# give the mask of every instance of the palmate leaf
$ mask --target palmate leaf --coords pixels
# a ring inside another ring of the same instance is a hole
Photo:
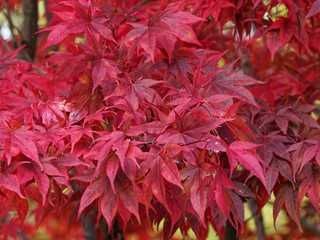
[[[21,192],[20,187],[19,179],[18,178],[15,174],[5,173],[0,173],[0,188],[3,187],[5,187],[4,188],[17,193],[21,198],[25,198],[24,197]]]
[[[99,85],[103,86],[103,82],[105,81],[109,82],[113,82],[119,72],[119,64],[111,58],[114,57],[107,51],[107,47],[103,41],[98,41],[90,32],[86,32],[86,38],[89,44],[78,44],[79,48],[80,46],[86,54],[84,56],[84,61],[87,61],[88,58],[93,60],[91,61],[92,67],[92,78],[93,84],[92,93],[96,88]]]
[[[226,122],[225,124],[234,138],[237,140],[242,141],[249,141],[249,140],[248,136],[255,140],[255,137],[250,129],[246,124],[244,120],[236,114],[237,109],[239,108],[240,102],[237,102],[229,107],[227,112],[224,114],[223,118],[227,119],[231,119],[231,120]]]
[[[164,11],[160,11],[153,15],[148,20],[147,25],[139,23],[129,23],[134,29],[128,33],[123,41],[123,45],[124,44],[133,40],[136,39],[134,43],[129,49],[130,57],[135,47],[141,48],[150,56],[152,61],[154,61],[155,55],[155,51],[157,43],[157,38],[162,37],[169,35],[172,42],[172,37],[176,37],[183,41],[190,43],[196,44],[200,44],[193,30],[188,24],[196,23],[205,19],[203,19],[195,16],[190,13],[179,11],[178,12],[179,6],[178,4],[169,4]],[[172,56],[172,52],[167,54]]]
[[[201,224],[205,225],[205,212],[207,204],[207,200],[208,188],[202,184],[205,177],[206,172],[204,169],[195,167],[193,166],[188,166],[180,171],[181,177],[184,181],[185,179],[184,186],[185,192],[190,195],[190,201],[192,206],[194,210],[197,214],[199,218]]]
[[[280,17],[275,21],[272,22],[269,27],[266,28],[263,34],[271,31],[272,33],[267,36],[272,38],[267,45],[270,51],[273,59],[274,54],[276,50],[277,46],[281,45],[283,48],[287,43],[291,43],[294,48],[295,46],[294,41],[300,41],[301,45],[308,49],[309,36],[305,27],[305,18],[303,14],[289,14],[289,17]],[[293,3],[290,10],[294,12],[294,8],[298,8],[300,7],[297,3]],[[317,12],[310,8],[312,14],[312,12],[316,13]],[[275,31],[279,37],[276,37],[274,33]],[[274,47],[269,43],[274,42]]]
[[[241,224],[243,220],[242,216],[244,211],[242,205],[233,208],[238,199],[235,195],[229,194],[231,189],[237,190],[237,187],[235,187],[224,171],[220,166],[215,166],[211,169],[212,175],[209,177],[213,179],[212,183],[210,186],[208,193],[209,204],[211,208],[211,213],[214,220],[214,209],[216,205],[219,209],[219,210],[230,222],[236,228],[238,228],[238,224]],[[231,216],[230,211],[233,215],[233,219]],[[236,214],[240,212],[240,215]]]
[[[124,222],[128,215],[133,214],[137,219],[140,223],[140,219],[138,211],[138,201],[137,194],[133,186],[124,184],[119,181],[116,182],[116,191],[112,190],[110,182],[107,178],[101,178],[89,185],[85,190],[81,198],[79,208],[78,214],[78,218],[79,218],[84,209],[98,199],[98,203],[99,209],[106,220],[108,224],[109,232],[112,228],[112,223],[117,211],[119,211],[120,216],[123,218]],[[118,210],[122,206],[122,211]]]
[[[23,163],[17,170],[17,176],[21,184],[34,180],[38,187],[38,191],[40,191],[42,199],[42,206],[45,206],[44,205],[47,200],[47,195],[49,191],[50,187],[50,181],[48,175],[44,173],[42,169],[36,164],[30,163]]]
[[[111,149],[115,150],[115,154],[118,156],[122,169],[124,169],[124,164],[125,156],[127,152],[129,146],[129,142],[125,137],[125,133],[121,131],[114,131],[110,133],[107,133],[103,136],[95,140],[98,142],[91,150],[86,156],[86,157],[90,157],[94,159],[96,159],[100,162],[103,161],[106,156],[107,156]]]
[[[220,71],[213,78],[211,89],[212,93],[219,94],[230,95],[235,97],[242,101],[246,102],[255,106],[258,106],[252,94],[245,86],[257,84],[261,84],[262,82],[255,79],[247,75],[240,73],[231,72],[231,68],[232,69],[235,62],[233,62],[222,67]]]
[[[48,127],[49,127],[51,123],[56,122],[60,122],[58,121],[65,118],[64,110],[65,100],[64,98],[56,98],[51,101],[46,103],[43,103],[39,105],[39,109],[42,120],[43,123]]]
[[[51,31],[48,36],[46,43],[44,47],[45,48],[61,42],[67,37],[71,34],[75,34],[80,33],[86,31],[92,34],[98,41],[99,35],[111,41],[115,41],[112,35],[111,30],[106,26],[107,19],[103,15],[101,10],[95,7],[93,7],[91,2],[81,1],[82,2],[74,1],[62,1],[59,5],[54,8],[53,12],[59,16],[62,20],[59,24],[42,29],[40,32],[45,31]]]
[[[303,155],[301,164],[300,169],[302,169],[304,165],[311,161],[314,157],[318,165],[320,165],[320,143],[318,143],[311,146],[309,147],[305,150]]]
[[[29,127],[21,127],[11,132],[10,129],[0,128],[0,137],[4,150],[5,155],[9,164],[11,163],[11,159],[19,154],[20,152],[31,159],[38,164],[41,169],[42,165],[39,159],[38,150],[35,141],[39,140],[40,136],[36,135],[35,132],[31,131]]]
[[[154,148],[151,151],[148,155],[147,160],[142,163],[140,167],[143,168],[149,169],[149,172],[145,178],[143,184],[143,193],[147,202],[147,207],[153,196],[154,195],[159,202],[164,205],[169,212],[170,210],[167,204],[165,190],[165,180],[183,189],[180,179],[178,169],[174,161],[174,157],[181,151],[180,146],[173,144],[168,144],[161,150]]]
[[[101,92],[101,89],[97,88],[93,91],[93,86],[89,83],[87,84],[81,84],[75,87],[70,94],[67,100],[66,108],[70,111],[70,113],[69,118],[71,122],[80,120],[86,116],[94,113],[99,110],[103,107],[103,96]]]
[[[13,206],[14,206],[18,213],[20,219],[20,223],[23,224],[27,216],[29,208],[29,205],[28,200],[17,196],[18,195],[15,195],[12,201]]]
[[[307,13],[306,18],[309,18],[319,13],[320,11],[320,0],[318,0],[314,2],[313,3],[310,9],[309,10],[308,15]]]
[[[236,141],[232,143],[231,143],[227,150],[227,153],[230,166],[230,175],[232,175],[232,173],[235,168],[238,164],[239,163],[254,174],[256,176],[257,176],[265,187],[267,190],[267,186],[265,180],[264,172],[260,164],[261,163],[265,164],[259,157],[251,152],[247,151],[248,149],[252,149],[258,147],[259,145],[249,142],[240,141]]]
[[[229,119],[220,118],[214,117],[209,117],[198,120],[191,112],[181,117],[177,114],[175,110],[170,112],[167,121],[167,128],[161,133],[157,139],[158,143],[166,143],[170,141],[176,144],[190,144],[194,142],[198,147],[202,143],[209,143],[205,141],[213,137],[211,131],[219,127],[223,123],[229,121]],[[210,143],[207,148],[213,148]]]
[[[298,213],[300,210],[300,205],[304,197],[307,195],[309,198],[319,217],[320,215],[319,207],[320,191],[320,171],[319,166],[313,167],[309,164],[306,164],[302,170],[301,173],[298,178],[301,182],[298,192]]]
[[[275,220],[283,207],[298,225],[301,201],[307,196],[319,215],[319,174],[320,156],[318,107],[310,105],[319,100],[319,0],[304,1],[278,0],[271,1],[183,0],[174,1],[162,0],[145,1],[139,0],[107,1],[85,0],[49,0],[47,10],[53,13],[53,19],[43,31],[49,31],[46,44],[38,34],[35,59],[30,63],[14,59],[20,49],[11,51],[25,36],[0,43],[0,179],[0,215],[11,223],[1,222],[0,236],[16,239],[23,230],[28,235],[32,231],[16,224],[24,221],[29,210],[29,200],[37,223],[48,216],[48,221],[43,221],[44,227],[53,221],[54,213],[68,213],[71,223],[82,225],[85,214],[92,212],[105,219],[113,237],[119,225],[125,237],[133,232],[140,239],[149,239],[144,219],[154,224],[163,223],[163,237],[169,240],[179,228],[184,236],[191,228],[199,239],[206,239],[210,223],[222,239],[227,220],[231,223],[240,237],[244,224],[244,204],[250,197],[257,201],[258,211],[268,201],[271,194],[275,194],[274,211]],[[51,231],[51,226],[45,229],[52,239],[63,238],[61,229],[68,228],[68,237],[73,238],[73,227],[55,220],[60,226],[58,231]],[[20,9],[18,0],[10,0],[10,10]],[[91,231],[107,231],[97,224]],[[136,223],[143,223],[140,234],[136,228]],[[78,239],[84,231],[77,229]],[[308,211],[307,218],[316,211]],[[257,33],[252,40],[252,29]],[[19,215],[10,214],[15,209]],[[45,51],[37,50],[44,45]]]
[[[132,79],[128,77],[130,79],[121,79],[120,86],[112,94],[107,97],[109,98],[115,96],[117,96],[123,98],[127,100],[128,104],[130,104],[135,112],[139,107],[143,107],[147,103],[152,103],[157,101],[155,100],[161,101],[160,98],[155,89],[151,87],[155,85],[163,82],[151,79],[145,79],[141,78],[137,79]]]
[[[117,211],[118,202],[119,198],[118,194],[114,193],[110,188],[110,185],[107,180],[101,187],[103,187],[105,191],[105,192],[102,196],[99,202],[100,208],[103,215],[107,222],[108,226],[108,230],[111,231],[112,227],[111,229],[113,219]]]
[[[169,64],[165,74],[164,75],[164,81],[165,79],[167,85],[170,86],[176,86],[184,83],[188,76],[188,73],[191,74],[194,72],[193,65],[194,61],[196,58],[195,53],[187,48],[184,48],[183,45],[178,42],[172,53],[172,58],[170,54],[169,57]]]
[[[299,228],[301,232],[302,230],[300,222],[300,213],[298,210],[298,194],[297,190],[295,190],[290,182],[285,182],[285,183],[281,185],[279,190],[275,193],[275,199],[274,203],[273,208],[274,226],[276,227],[275,223],[279,213],[282,207],[284,206],[286,211],[291,218],[292,218]]]
[[[100,179],[94,182],[88,187],[85,190],[81,198],[78,213],[78,217],[79,219],[80,215],[85,208],[90,205],[90,204],[104,193],[105,187],[108,183],[108,180],[103,178],[100,178]]]

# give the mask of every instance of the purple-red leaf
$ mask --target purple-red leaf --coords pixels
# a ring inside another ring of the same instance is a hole
[[[98,180],[89,185],[85,190],[81,198],[78,213],[78,217],[79,219],[80,215],[85,208],[90,205],[90,204],[104,193],[106,187],[107,181],[107,180],[102,178]],[[112,194],[112,193],[113,192],[109,193]]]
[[[237,166],[238,162],[242,165],[247,169],[251,171],[255,176],[257,176],[266,188],[267,190],[267,185],[266,185],[264,173],[260,163],[264,162],[255,154],[246,150],[247,149],[252,149],[259,146],[259,145],[253,143],[240,141],[236,141],[231,144],[230,145],[227,150],[228,159],[230,164],[230,168],[231,174],[236,166]]]
[[[310,9],[309,10],[308,15],[307,13],[306,18],[312,17],[313,16],[319,13],[320,11],[320,0],[318,0],[314,2],[313,3]]]

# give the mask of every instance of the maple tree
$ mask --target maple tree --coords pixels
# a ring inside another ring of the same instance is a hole
[[[228,224],[235,229],[238,236],[245,236],[244,202],[255,201],[257,214],[274,193],[273,214],[275,223],[280,210],[284,209],[301,231],[306,229],[300,220],[302,208],[308,209],[309,218],[319,215],[320,179],[320,127],[319,123],[320,77],[320,0],[247,0],[243,1],[227,0],[144,1],[138,0],[50,0],[46,9],[53,17],[49,24],[37,33],[38,42],[33,61],[29,62],[16,57],[25,45],[19,46],[19,33],[10,40],[1,39],[0,56],[0,236],[16,238],[23,234],[32,236],[31,223],[25,220],[30,215],[35,217],[34,230],[56,215],[65,221],[64,226],[71,236],[84,237],[77,229],[90,218],[97,238],[103,238],[110,232],[130,233],[138,225],[147,226],[163,224],[163,237],[169,240],[178,229],[185,236],[190,228],[199,239],[206,239],[210,224],[222,239]],[[0,1],[0,5],[8,13],[22,1]],[[304,198],[308,198],[310,205],[300,206]],[[58,238],[52,229],[48,227],[47,232]]]

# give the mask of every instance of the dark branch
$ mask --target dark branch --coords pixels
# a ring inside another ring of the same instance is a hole
[[[6,12],[2,10],[2,11],[4,14],[8,22],[10,30],[12,35],[12,39],[14,47],[17,48],[19,47],[15,36],[14,33],[14,29],[17,29],[14,25],[12,21],[10,8],[9,5],[9,1],[7,0],[5,0],[4,5],[5,3],[5,9],[8,11]]]

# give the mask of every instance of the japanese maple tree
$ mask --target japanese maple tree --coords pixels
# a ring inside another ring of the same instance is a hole
[[[319,123],[320,79],[320,0],[174,0],[122,0],[49,0],[46,9],[52,16],[50,23],[36,34],[38,41],[33,61],[28,62],[16,57],[25,46],[19,32],[7,41],[1,39],[0,54],[0,237],[20,238],[22,234],[30,237],[37,228],[53,216],[63,219],[65,231],[74,236],[81,225],[91,222],[96,238],[107,238],[109,234],[125,236],[139,225],[145,226],[144,230],[163,223],[163,238],[169,240],[178,229],[185,236],[190,228],[199,239],[206,239],[210,224],[220,237],[224,238],[226,226],[235,229],[238,236],[245,236],[244,203],[252,200],[256,205],[256,215],[274,194],[273,213],[275,223],[282,208],[301,231],[306,230],[300,220],[303,199],[308,198],[314,213],[319,217],[320,183],[320,127]],[[19,2],[3,0],[0,5],[8,18]],[[34,215],[35,223],[25,220]],[[77,238],[83,238],[83,234],[78,233]],[[55,232],[48,227],[47,232]]]

